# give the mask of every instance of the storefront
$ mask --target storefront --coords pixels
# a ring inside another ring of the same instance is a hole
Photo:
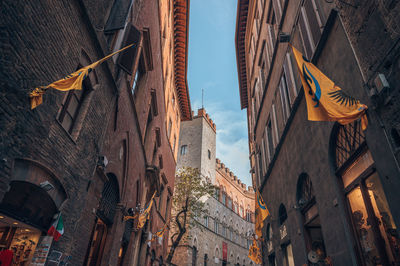
[[[48,256],[53,239],[51,236],[47,236],[47,232],[58,213],[60,205],[66,200],[66,194],[61,185],[55,177],[51,175],[49,171],[35,162],[23,160],[15,160],[12,178],[9,184],[10,189],[4,196],[0,204],[0,248],[3,252],[0,253],[0,259],[3,254],[8,253],[4,256],[10,256],[12,251],[12,265],[44,265]]]
[[[368,148],[363,131],[361,130],[360,123],[356,121],[345,126],[341,126],[337,129],[335,141],[335,163],[336,173],[342,186],[347,203],[347,209],[353,232],[356,245],[355,249],[359,260],[359,264],[364,265],[400,265],[400,238],[397,233],[397,228],[394,222],[385,193],[382,186],[381,179],[377,171],[373,157]]]

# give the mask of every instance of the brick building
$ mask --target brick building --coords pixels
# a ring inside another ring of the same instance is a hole
[[[201,175],[210,180],[216,187],[216,194],[205,201],[209,214],[196,220],[197,225],[189,230],[188,234],[190,238],[181,241],[180,245],[176,248],[172,263],[180,265],[254,265],[247,256],[251,237],[254,230],[254,213],[255,195],[252,187],[247,187],[216,157],[216,126],[204,109],[199,109],[197,115],[190,121],[186,121],[181,124],[177,169],[186,166],[194,167],[200,169]]]
[[[48,256],[48,263],[67,262],[71,265],[146,265],[158,260],[161,265],[166,252],[166,237],[148,245],[147,237],[164,225],[170,210],[169,200],[172,195],[176,162],[168,134],[163,70],[167,68],[174,78],[186,81],[186,71],[176,73],[173,64],[163,65],[159,9],[159,1],[153,0],[90,1],[84,0],[57,2],[43,0],[35,3],[22,3],[2,0],[0,24],[1,38],[0,50],[1,102],[0,129],[0,216],[1,248],[11,248],[19,259],[43,263]],[[27,94],[35,87],[48,84],[131,43],[136,43],[136,46],[116,56],[94,69],[84,81],[82,91],[63,92],[52,90],[46,91],[43,104],[31,111]],[[124,222],[123,216],[133,214],[148,202],[155,191],[155,203],[149,220],[142,230],[137,230],[135,221]],[[181,119],[190,119],[190,103],[186,83],[176,86],[178,115],[175,128]],[[180,5],[180,15],[172,16],[174,27],[187,34],[187,23],[174,21],[188,13],[187,1],[170,1],[168,12],[176,12],[176,5]],[[48,229],[59,212],[64,220],[64,234],[57,243],[45,235]],[[182,50],[174,45],[167,48],[174,57],[174,63],[186,67],[186,56],[175,58]],[[174,44],[182,32],[169,32]],[[45,244],[52,245],[49,254],[33,251],[46,249]],[[187,38],[179,39],[182,44]]]
[[[399,202],[400,177],[399,162],[399,78],[399,32],[400,20],[398,14],[400,7],[399,1],[334,1],[312,0],[295,1],[279,0],[239,0],[235,41],[236,45],[241,104],[242,109],[247,108],[250,155],[253,185],[260,190],[271,214],[264,225],[263,262],[267,265],[310,265],[317,262],[324,266],[326,257],[330,257],[334,265],[396,265],[400,263],[399,242],[400,207]],[[347,93],[369,106],[368,113],[369,124],[365,133],[361,130],[359,121],[344,126],[334,122],[312,122],[307,120],[307,113],[303,90],[288,40],[324,73]]]

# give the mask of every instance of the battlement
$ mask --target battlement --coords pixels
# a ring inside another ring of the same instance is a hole
[[[215,133],[216,131],[216,125],[210,117],[209,115],[204,108],[200,108],[199,110],[198,108],[197,115],[192,117],[194,118],[203,117],[208,123]],[[191,113],[194,114],[194,112]]]
[[[227,167],[226,167],[224,163],[222,163],[220,159],[216,158],[216,168],[222,172],[226,174],[225,176],[230,178],[231,183],[241,188],[247,192],[254,193],[254,191],[253,187],[249,186],[247,188],[246,184],[242,183],[242,181]]]

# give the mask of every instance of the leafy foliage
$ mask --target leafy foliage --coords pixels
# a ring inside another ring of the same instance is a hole
[[[206,199],[214,194],[214,187],[206,178],[201,176],[199,169],[188,167],[183,167],[177,171],[176,175],[172,209],[171,214],[172,214],[171,221],[171,231],[174,232],[171,237],[172,243],[173,243],[166,262],[171,262],[175,249],[179,244],[182,239],[188,240],[187,231],[192,227],[199,224],[194,220],[208,214],[205,203]]]

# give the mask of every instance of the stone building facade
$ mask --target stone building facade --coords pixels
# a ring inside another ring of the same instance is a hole
[[[0,19],[1,43],[0,64],[2,85],[0,127],[0,226],[2,247],[11,248],[20,259],[43,260],[41,253],[34,255],[34,250],[47,241],[51,244],[49,266],[62,262],[72,265],[137,265],[162,264],[167,250],[168,231],[163,238],[148,244],[149,235],[164,226],[170,212],[174,181],[176,161],[168,136],[163,70],[167,68],[174,78],[183,76],[185,72],[176,75],[174,65],[162,65],[159,1],[153,0],[79,1],[57,2],[43,0],[33,3],[18,3],[14,1],[2,1],[0,5],[2,15]],[[116,56],[94,69],[84,81],[82,91],[62,92],[50,89],[45,93],[43,104],[33,110],[30,109],[28,94],[35,87],[48,84],[131,43],[136,46]],[[179,3],[179,14],[172,15],[174,32],[167,32],[173,44],[181,32],[175,33],[177,27],[185,33],[187,24],[175,20],[188,15],[188,1],[171,1],[168,12],[174,12]],[[123,216],[133,214],[148,203],[153,193],[157,193],[150,218],[142,230],[136,230],[136,220],[123,221]],[[190,103],[186,86],[176,87],[178,116],[176,126],[181,120],[190,119]],[[64,222],[64,235],[56,242],[47,238],[46,233],[54,219],[60,212]],[[16,241],[17,237],[28,237],[32,242],[22,245]],[[181,57],[173,61],[185,66],[187,58]],[[169,53],[175,57],[175,45]]]
[[[399,162],[399,128],[398,113],[400,109],[398,89],[399,63],[399,33],[400,19],[397,15],[400,8],[399,1],[329,1],[311,0],[297,1],[275,0],[239,0],[235,41],[236,45],[241,103],[241,108],[247,108],[250,154],[253,186],[260,191],[271,214],[264,224],[263,261],[264,265],[311,265],[317,261],[324,266],[329,258],[334,265],[396,265],[400,263],[399,242],[400,207],[399,202],[400,177]],[[346,125],[330,122],[308,122],[304,92],[288,41],[347,93],[369,106],[368,113],[369,124],[366,132],[361,130],[359,121]]]
[[[220,160],[215,157],[216,147],[216,126],[204,109],[199,109],[196,116],[190,121],[182,122],[181,127],[177,169],[186,166],[194,167],[200,169],[201,175],[210,180],[216,187],[216,194],[205,201],[209,214],[195,220],[197,225],[188,232],[189,238],[185,243],[180,243],[175,252],[173,263],[179,265],[254,265],[247,256],[251,237],[254,230],[254,199],[255,195],[252,187],[246,187]]]

